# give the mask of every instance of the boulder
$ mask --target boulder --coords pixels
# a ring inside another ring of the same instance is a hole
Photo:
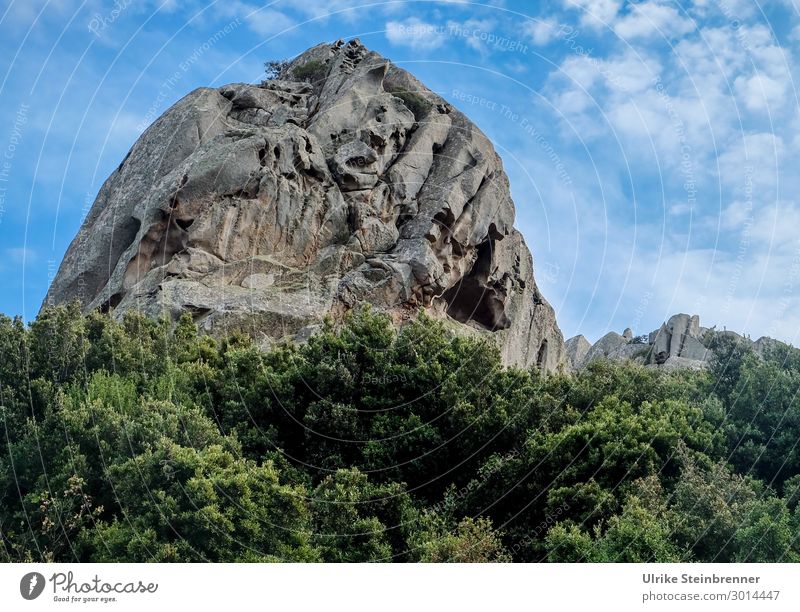
[[[533,260],[521,234],[514,227],[515,209],[502,163],[488,139],[468,118],[405,71],[355,41],[319,45],[298,56],[278,78],[258,86],[240,83],[191,91],[148,128],[104,184],[49,289],[45,304],[79,300],[85,309],[113,310],[115,317],[132,310],[174,319],[189,311],[203,330],[217,334],[240,328],[266,344],[281,338],[304,339],[328,316],[338,317],[362,304],[371,304],[401,324],[421,309],[465,332],[495,340],[506,364],[554,370],[564,361],[564,343],[552,309],[535,284]]]
[[[633,335],[629,327],[622,336],[612,333],[607,334],[587,350],[584,345],[589,344],[583,336],[577,336],[567,342],[567,356],[572,369],[579,369],[595,359],[603,358],[615,361],[632,360],[653,367],[662,367],[666,369],[702,369],[707,367],[714,354],[711,348],[706,344],[712,336],[727,337],[752,346],[755,353],[762,357],[786,344],[768,337],[763,337],[754,342],[739,334],[731,331],[716,331],[716,326],[710,328],[700,327],[699,315],[676,314],[654,331],[649,334],[647,343],[632,341]],[[577,360],[572,356],[582,354],[584,358]]]
[[[594,344],[585,356],[583,363],[585,365],[598,358],[609,358],[609,356],[617,353],[621,347],[627,345],[627,340],[619,334],[615,332],[609,332]]]
[[[566,341],[565,346],[565,354],[568,366],[573,370],[579,369],[592,346],[586,338],[582,335],[578,335]]]

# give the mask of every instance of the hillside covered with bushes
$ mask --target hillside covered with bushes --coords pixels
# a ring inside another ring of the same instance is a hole
[[[397,331],[382,315],[363,310],[341,327],[327,326],[302,345],[277,345],[265,352],[236,332],[221,341],[199,334],[188,314],[175,326],[129,313],[119,323],[106,313],[84,317],[77,306],[45,309],[29,327],[19,319],[0,319],[0,560],[5,561],[659,561],[800,561],[800,352],[786,347],[761,358],[731,339],[718,340],[710,370],[665,372],[636,365],[596,361],[578,374],[548,374],[502,367],[497,351],[485,342],[451,335],[440,324],[422,317]]]

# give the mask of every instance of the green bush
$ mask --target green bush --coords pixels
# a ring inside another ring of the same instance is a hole
[[[759,358],[739,343],[720,336],[710,371],[660,371],[627,363],[595,362],[577,374],[548,374],[503,367],[496,347],[482,340],[454,336],[439,322],[422,315],[397,330],[386,316],[367,310],[352,313],[340,324],[328,323],[304,345],[281,345],[265,352],[241,334],[219,339],[200,334],[188,314],[175,324],[128,313],[119,321],[106,314],[83,316],[76,305],[45,309],[32,324],[0,317],[0,561],[370,561],[488,562],[493,561],[797,561],[800,557],[800,462],[796,441],[800,435],[800,355],[790,348]]]
[[[291,71],[293,77],[299,80],[304,80],[313,82],[319,80],[324,77],[323,72],[325,68],[325,63],[318,60],[311,60],[303,64],[295,67]]]
[[[408,109],[413,113],[416,120],[421,120],[429,113],[433,105],[423,97],[415,92],[404,90],[391,90],[389,93],[396,97],[400,98]]]

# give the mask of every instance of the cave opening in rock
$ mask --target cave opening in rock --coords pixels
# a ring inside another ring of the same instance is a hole
[[[536,360],[537,365],[540,369],[543,368],[547,361],[548,343],[547,339],[543,339],[538,352]]]
[[[491,285],[487,282],[490,275],[493,245],[493,241],[488,241],[478,247],[477,258],[471,270],[460,282],[443,293],[442,298],[447,302],[447,314],[461,323],[473,322],[488,330],[494,331],[509,328],[510,321],[505,312],[505,295],[496,287]]]
[[[141,221],[134,217],[130,217],[112,229],[111,236],[111,242],[109,250],[109,276],[114,267],[122,254],[126,250],[132,245],[141,227]]]
[[[122,292],[117,292],[108,299],[103,302],[99,308],[100,313],[106,313],[117,306],[122,300],[124,296]]]

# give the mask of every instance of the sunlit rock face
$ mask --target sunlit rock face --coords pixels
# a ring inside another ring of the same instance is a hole
[[[582,334],[569,339],[565,344],[565,370],[580,370],[599,358],[614,361],[632,361],[649,367],[669,369],[703,369],[708,367],[714,357],[713,345],[721,338],[727,337],[752,348],[755,354],[761,357],[787,346],[780,341],[767,337],[762,337],[755,341],[729,330],[718,330],[716,326],[709,328],[701,327],[699,316],[680,313],[672,316],[657,329],[647,335],[635,336],[629,327],[622,335],[610,331],[592,346]]]
[[[79,233],[71,245],[48,294],[46,304],[78,299],[88,309],[113,309],[117,316],[131,309],[175,318],[187,310],[211,334],[241,329],[264,341],[307,337],[327,315],[337,317],[365,302],[389,314],[399,326],[421,309],[466,333],[480,334],[496,340],[507,364],[555,370],[564,360],[564,343],[552,310],[535,285],[532,257],[520,233],[513,228],[515,212],[502,162],[486,137],[469,119],[407,73],[356,41],[313,47],[293,61],[278,78],[259,85],[236,84],[195,90],[169,109],[141,137],[103,186]]]

